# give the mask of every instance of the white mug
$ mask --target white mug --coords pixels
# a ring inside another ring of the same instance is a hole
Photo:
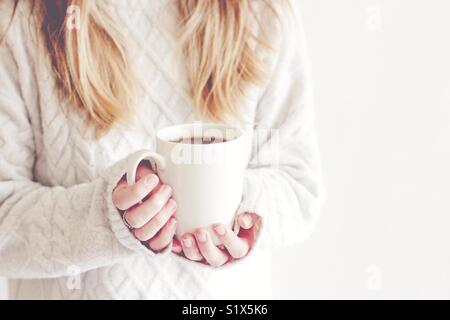
[[[127,172],[127,181],[130,186],[135,183],[137,168],[141,161],[148,160],[163,183],[173,187],[173,198],[177,204],[177,229],[176,234],[178,238],[188,232],[192,233],[197,228],[206,228],[217,246],[221,243],[211,229],[212,224],[220,223],[233,226],[235,216],[242,199],[244,173],[248,163],[248,151],[250,147],[249,135],[244,131],[236,127],[217,124],[210,124],[194,123],[165,128],[159,131],[156,136],[157,143],[156,152],[145,150],[136,153],[131,166]],[[182,138],[190,138],[192,137],[214,138],[224,142],[206,144],[194,144],[178,141]]]

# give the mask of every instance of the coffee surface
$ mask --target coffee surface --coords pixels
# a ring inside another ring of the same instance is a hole
[[[204,145],[208,144],[212,144],[223,143],[234,139],[227,139],[220,137],[221,138],[213,137],[181,137],[177,139],[174,139],[169,141],[173,143],[192,144],[204,144]]]

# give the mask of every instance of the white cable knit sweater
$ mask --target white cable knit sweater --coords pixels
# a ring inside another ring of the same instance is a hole
[[[145,248],[126,228],[111,200],[112,190],[125,171],[128,156],[139,149],[153,149],[155,131],[166,126],[194,121],[191,102],[187,93],[185,75],[174,42],[174,11],[168,0],[110,1],[130,40],[137,45],[132,50],[131,59],[144,92],[132,129],[116,128],[100,139],[96,140],[92,130],[84,125],[83,115],[58,96],[48,58],[37,46],[27,13],[29,1],[20,1],[19,9],[0,51],[0,276],[9,278],[11,299],[127,299],[270,298],[270,249],[303,240],[309,235],[317,218],[322,197],[318,153],[314,130],[311,82],[302,33],[295,24],[283,32],[272,32],[272,41],[280,50],[264,53],[263,58],[271,72],[270,82],[262,88],[247,87],[242,107],[244,119],[263,128],[278,129],[278,154],[269,147],[274,136],[267,134],[258,135],[258,146],[252,152],[245,180],[245,190],[240,212],[254,212],[262,216],[262,227],[257,244],[248,257],[217,270],[180,258],[169,252],[155,255]],[[0,3],[0,27],[8,22],[13,0]]]

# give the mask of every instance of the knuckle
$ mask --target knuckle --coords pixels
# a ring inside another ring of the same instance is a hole
[[[160,211],[162,207],[163,207],[165,203],[164,202],[164,198],[161,196],[157,194],[153,196],[150,202],[150,205],[154,210],[159,211]]]
[[[233,258],[238,259],[245,257],[247,254],[247,250],[245,249],[239,249],[234,252],[233,253]]]
[[[135,198],[136,202],[140,201],[143,196],[145,195],[145,191],[141,185],[139,184],[135,184],[130,188],[130,192],[133,197]]]
[[[140,219],[138,219],[136,214],[130,214],[130,212],[127,212],[123,215],[125,215],[125,219],[128,224],[133,228],[140,228],[144,225],[140,222]]]
[[[145,231],[145,230],[140,229],[136,229],[135,231],[134,229],[134,234],[137,239],[141,241],[148,241],[150,238],[146,232]]]
[[[159,226],[160,225],[165,223],[167,219],[166,218],[164,214],[162,213],[164,212],[161,212],[155,216],[154,219],[153,218],[155,224]]]

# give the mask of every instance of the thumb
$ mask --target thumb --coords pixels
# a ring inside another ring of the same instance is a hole
[[[238,216],[238,223],[241,228],[247,230],[252,228],[256,223],[258,219],[258,216],[254,213],[245,213]]]

